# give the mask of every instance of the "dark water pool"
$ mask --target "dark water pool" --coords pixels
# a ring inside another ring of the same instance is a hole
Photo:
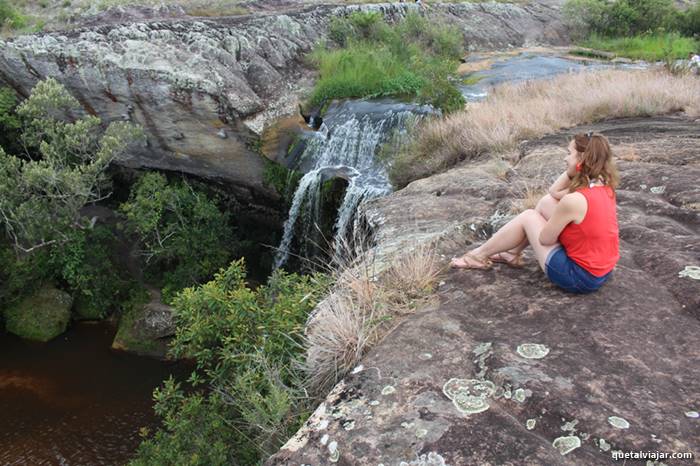
[[[172,373],[175,377],[184,375],[186,369],[182,365],[116,352],[109,348],[116,329],[108,323],[80,323],[73,326],[68,332],[45,344],[27,342],[7,333],[0,333],[0,465],[123,465],[132,457],[140,441],[139,428],[146,427],[152,429],[158,425],[152,407],[152,390]]]

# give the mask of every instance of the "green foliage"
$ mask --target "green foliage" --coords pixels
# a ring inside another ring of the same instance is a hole
[[[123,302],[127,297],[129,288],[131,284],[117,272],[118,268],[113,260],[111,252],[116,249],[116,237],[106,226],[97,226],[85,232],[79,231],[74,232],[74,239],[63,248],[52,250],[52,259],[54,266],[75,297],[79,317],[84,318],[98,319],[103,317],[119,303]]]
[[[20,122],[15,112],[15,109],[18,101],[15,92],[8,88],[2,87],[0,90],[0,146],[11,153],[17,153],[20,147],[18,143],[19,135]]]
[[[429,103],[446,111],[451,111],[463,107],[464,101],[460,93],[449,83],[449,78],[457,67],[462,50],[462,36],[456,28],[430,22],[416,13],[409,13],[403,21],[395,25],[386,24],[379,12],[356,12],[344,18],[336,17],[330,23],[330,37],[337,47],[320,46],[310,56],[312,63],[319,68],[320,76],[311,97],[311,106],[317,106],[334,98],[371,97],[394,95],[418,98],[421,102]]]
[[[255,464],[276,450],[300,424],[308,413],[308,401],[301,396],[293,361],[300,355],[304,324],[308,315],[328,287],[328,280],[320,275],[304,277],[279,271],[273,274],[267,285],[254,290],[247,287],[244,260],[238,260],[217,274],[214,280],[198,287],[184,289],[173,302],[177,331],[170,350],[175,357],[194,357],[197,366],[188,381],[196,388],[188,393],[171,379],[155,392],[156,411],[163,419],[163,428],[142,443],[133,465],[180,464],[206,465],[217,464]],[[206,390],[195,389],[207,386]]]
[[[680,32],[688,36],[694,36],[697,38],[700,34],[700,2],[696,2],[693,6],[687,9],[684,13],[680,14],[678,21]]]
[[[127,218],[126,229],[138,237],[148,270],[155,279],[162,279],[164,301],[169,302],[177,291],[207,279],[228,262],[238,247],[229,224],[229,215],[219,210],[215,201],[183,180],[170,182],[162,174],[151,172],[143,175],[133,187],[129,200],[119,208]]]
[[[581,45],[595,49],[613,52],[619,55],[635,59],[641,59],[649,61],[655,61],[669,59],[686,59],[689,53],[697,50],[698,42],[690,38],[683,37],[676,33],[668,33],[661,35],[648,35],[613,38],[606,38],[593,35]]]
[[[24,27],[27,25],[27,18],[16,10],[7,0],[0,0],[0,26],[7,25],[11,29],[16,29]]]
[[[30,294],[37,289],[43,282],[50,281],[55,278],[56,274],[51,262],[51,258],[48,250],[40,250],[30,254],[17,254],[10,244],[0,241],[0,309],[5,307],[15,302],[23,296]]]
[[[108,178],[105,172],[111,161],[142,133],[135,126],[122,122],[111,123],[102,133],[99,118],[85,117],[72,122],[62,118],[80,106],[61,84],[50,78],[37,84],[29,98],[19,105],[16,112],[23,124],[22,138],[24,145],[36,151],[32,159],[26,160],[7,154],[0,147],[0,218],[6,233],[17,250],[30,251],[54,244],[64,244],[70,241],[73,230],[89,228],[89,221],[81,216],[80,211],[85,205],[107,197]]]
[[[298,183],[303,175],[297,171],[288,169],[280,164],[269,161],[267,161],[263,173],[263,180],[266,185],[272,187],[282,196],[289,199],[294,192]],[[297,143],[296,139],[293,144]],[[289,151],[293,150],[292,146]]]
[[[569,24],[574,38],[580,40],[592,34],[605,37],[613,37],[646,34],[663,34],[667,32],[680,32],[689,35],[699,32],[695,27],[699,24],[692,19],[700,15],[700,9],[697,5],[686,12],[681,12],[676,8],[673,0],[616,0],[609,2],[605,0],[568,0],[563,7],[563,13]]]

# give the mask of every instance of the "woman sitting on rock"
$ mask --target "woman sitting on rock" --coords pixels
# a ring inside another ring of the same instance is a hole
[[[577,134],[568,146],[568,154],[565,158],[567,169],[551,186],[548,194],[539,201],[535,209],[528,209],[511,220],[482,245],[458,258],[452,258],[452,267],[468,269],[489,269],[494,262],[501,262],[516,267],[522,267],[522,252],[528,244],[532,246],[541,268],[552,282],[566,291],[584,293],[595,291],[608,279],[619,258],[619,242],[615,191],[619,178],[607,137],[590,132],[586,134]]]

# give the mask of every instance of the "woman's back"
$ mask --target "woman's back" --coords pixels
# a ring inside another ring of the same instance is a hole
[[[585,187],[576,191],[584,196],[588,205],[585,217],[579,224],[569,223],[560,234],[559,241],[564,248],[568,257],[580,266],[595,276],[601,277],[613,269],[619,258],[619,232],[616,213],[615,195],[611,188],[606,186]]]

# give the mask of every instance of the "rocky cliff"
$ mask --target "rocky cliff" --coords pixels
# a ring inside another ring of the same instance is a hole
[[[85,112],[101,116],[104,121],[122,119],[137,122],[146,129],[149,142],[120,161],[123,165],[180,171],[212,179],[224,180],[238,186],[243,200],[259,194],[274,196],[262,183],[264,162],[255,149],[261,131],[279,116],[297,112],[299,97],[311,87],[312,72],[304,65],[304,55],[325,35],[330,18],[360,9],[380,10],[390,19],[398,19],[411,9],[420,9],[418,5],[397,3],[359,6],[300,6],[283,14],[276,12],[217,18],[190,18],[179,8],[121,10],[84,23],[90,25],[69,31],[39,34],[0,41],[0,81],[26,96],[38,80],[52,76],[64,84],[80,100]],[[428,16],[445,19],[462,30],[469,49],[515,46],[531,43],[560,43],[566,39],[557,7],[544,4],[463,3],[434,5],[422,9]]]
[[[364,358],[360,366],[338,384],[301,430],[267,464],[420,465],[613,465],[612,451],[691,452],[700,456],[700,367],[697,363],[700,334],[700,122],[678,117],[608,121],[521,144],[512,167],[502,161],[480,160],[410,184],[407,188],[369,204],[367,214],[375,229],[379,257],[432,240],[446,261],[485,238],[512,213],[512,204],[530,183],[551,179],[563,170],[564,148],[572,133],[592,129],[607,134],[617,155],[623,183],[617,193],[622,256],[612,278],[598,293],[582,296],[564,293],[549,283],[531,255],[525,270],[499,266],[487,271],[448,271],[438,291],[440,305],[407,318]],[[646,464],[692,464],[692,460],[663,460]]]

